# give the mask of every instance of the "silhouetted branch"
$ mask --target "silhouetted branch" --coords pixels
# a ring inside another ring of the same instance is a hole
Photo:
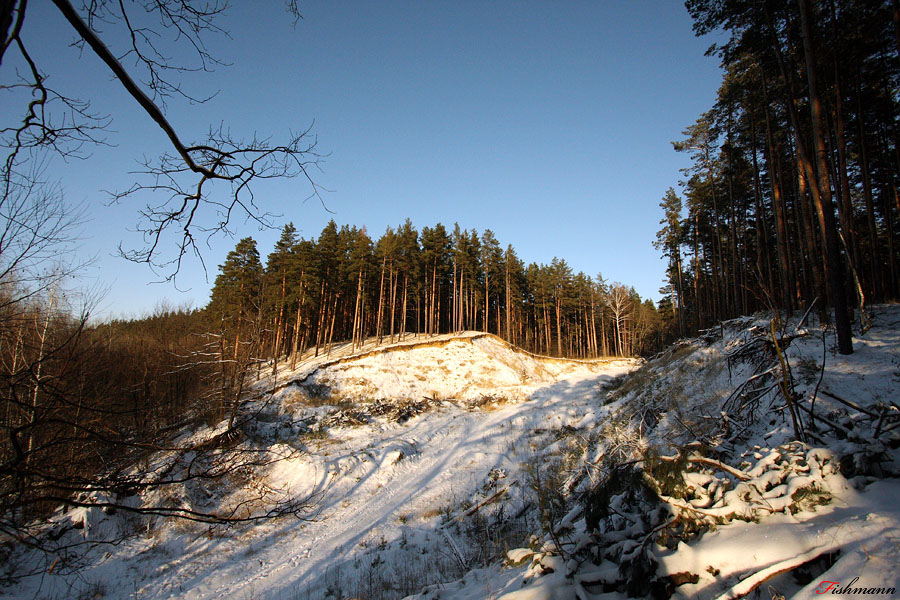
[[[111,192],[114,202],[141,192],[152,192],[165,198],[145,205],[135,229],[143,235],[144,248],[119,248],[123,257],[164,271],[165,280],[176,276],[186,254],[193,254],[203,262],[196,236],[228,232],[236,215],[253,221],[264,228],[272,226],[271,215],[256,204],[252,187],[258,180],[302,177],[310,187],[308,196],[322,198],[309,170],[323,158],[316,151],[316,141],[308,129],[298,133],[289,132],[285,141],[277,143],[255,135],[245,139],[234,137],[226,127],[213,128],[205,139],[193,144],[185,143],[162,109],[167,98],[178,96],[192,103],[204,103],[216,94],[200,97],[185,91],[180,82],[169,76],[210,69],[225,64],[207,50],[205,35],[229,35],[217,23],[227,6],[224,1],[153,0],[139,5],[142,12],[119,0],[91,1],[79,12],[69,0],[52,1],[77,35],[76,46],[90,48],[145,114],[165,133],[173,150],[145,163],[139,174],[145,177],[126,190]],[[3,177],[7,196],[35,156],[28,151],[52,152],[64,157],[83,156],[83,146],[105,142],[98,135],[110,122],[110,118],[91,113],[89,102],[73,99],[46,86],[46,77],[29,53],[21,37],[28,1],[20,0],[0,7],[0,23],[7,22],[8,34],[3,31],[1,60],[7,49],[15,47],[28,69],[18,82],[0,87],[27,104],[21,123],[0,128],[0,139],[7,150]],[[102,40],[102,25],[118,26],[127,33],[128,49],[117,54]],[[296,1],[285,2],[288,12],[297,20],[300,16]],[[194,65],[172,61],[174,55],[195,57]],[[139,79],[125,67],[125,60],[133,60]],[[229,186],[227,193],[212,186],[217,180]],[[174,235],[169,246],[166,231]]]

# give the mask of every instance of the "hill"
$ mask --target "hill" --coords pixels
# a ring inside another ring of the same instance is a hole
[[[871,329],[856,338],[856,354],[845,358],[834,353],[832,333],[817,326],[777,323],[764,316],[733,321],[647,361],[571,361],[534,356],[514,349],[494,336],[470,333],[353,351],[339,349],[259,381],[233,449],[264,452],[268,460],[222,479],[222,490],[186,485],[170,491],[171,504],[232,507],[287,498],[303,498],[298,517],[216,528],[162,517],[135,519],[94,509],[56,514],[48,532],[74,541],[112,531],[128,531],[119,544],[81,553],[77,578],[62,564],[40,568],[3,591],[12,597],[205,598],[396,598],[415,593],[421,598],[591,598],[618,595],[737,597],[760,587],[783,596],[809,594],[825,579],[853,587],[896,587],[895,559],[900,531],[897,496],[898,411],[895,398],[900,375],[900,307],[877,307]],[[223,425],[183,433],[183,440],[214,440],[224,432]],[[42,558],[19,548],[6,564],[40,567]],[[805,442],[798,441],[790,410],[799,415]],[[178,457],[177,468],[188,468],[194,458]],[[171,466],[172,456],[155,459]]]

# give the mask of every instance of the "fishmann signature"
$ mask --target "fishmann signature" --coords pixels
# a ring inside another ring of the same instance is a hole
[[[824,580],[820,582],[815,591],[818,594],[824,594],[828,593],[837,594],[860,594],[891,595],[895,594],[895,587],[853,587],[860,578],[855,576],[848,585],[843,586],[838,582]]]

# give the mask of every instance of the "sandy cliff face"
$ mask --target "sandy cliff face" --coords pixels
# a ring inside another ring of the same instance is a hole
[[[297,383],[298,388],[310,394],[363,402],[381,400],[417,400],[426,399],[469,401],[492,397],[506,401],[522,401],[539,385],[555,381],[563,376],[578,373],[597,373],[613,364],[607,360],[578,361],[537,356],[515,348],[494,335],[486,334],[468,334],[463,336],[395,345],[324,363]],[[616,364],[633,364],[633,361],[617,361]]]

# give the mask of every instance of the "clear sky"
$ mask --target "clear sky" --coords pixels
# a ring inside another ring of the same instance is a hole
[[[720,78],[717,60],[703,55],[711,40],[694,38],[689,17],[680,1],[600,0],[593,2],[301,2],[302,20],[294,26],[281,2],[236,1],[221,24],[231,37],[211,40],[211,49],[230,65],[209,73],[187,73],[180,80],[197,96],[217,95],[203,106],[170,100],[165,113],[187,141],[200,137],[212,125],[227,124],[234,134],[284,137],[284,132],[311,127],[326,158],[314,179],[324,187],[328,212],[315,200],[303,203],[310,190],[298,179],[258,187],[257,202],[281,224],[292,220],[303,237],[316,237],[328,220],[366,227],[373,238],[410,217],[417,229],[437,223],[493,231],[502,245],[512,244],[525,263],[565,258],[573,269],[634,286],[643,297],[658,298],[665,265],[651,245],[662,215],[658,205],[667,187],[675,186],[688,159],[675,153],[670,144],[713,103]],[[74,37],[49,2],[30,3],[25,35],[50,84],[71,95],[91,99],[95,110],[114,117],[106,139],[114,146],[95,148],[88,160],[54,161],[50,176],[59,178],[69,201],[85,203],[89,214],[80,251],[98,256],[91,275],[109,287],[101,311],[109,315],[137,316],[150,310],[161,298],[204,306],[219,265],[240,237],[253,235],[264,259],[279,234],[239,220],[235,237],[214,237],[204,252],[208,275],[195,260],[182,267],[176,286],[162,283],[146,266],[131,264],[115,256],[119,241],[132,248],[142,243],[133,230],[140,202],[108,207],[104,190],[128,188],[139,159],[168,150],[166,139],[119,87],[91,54],[66,46]]]

